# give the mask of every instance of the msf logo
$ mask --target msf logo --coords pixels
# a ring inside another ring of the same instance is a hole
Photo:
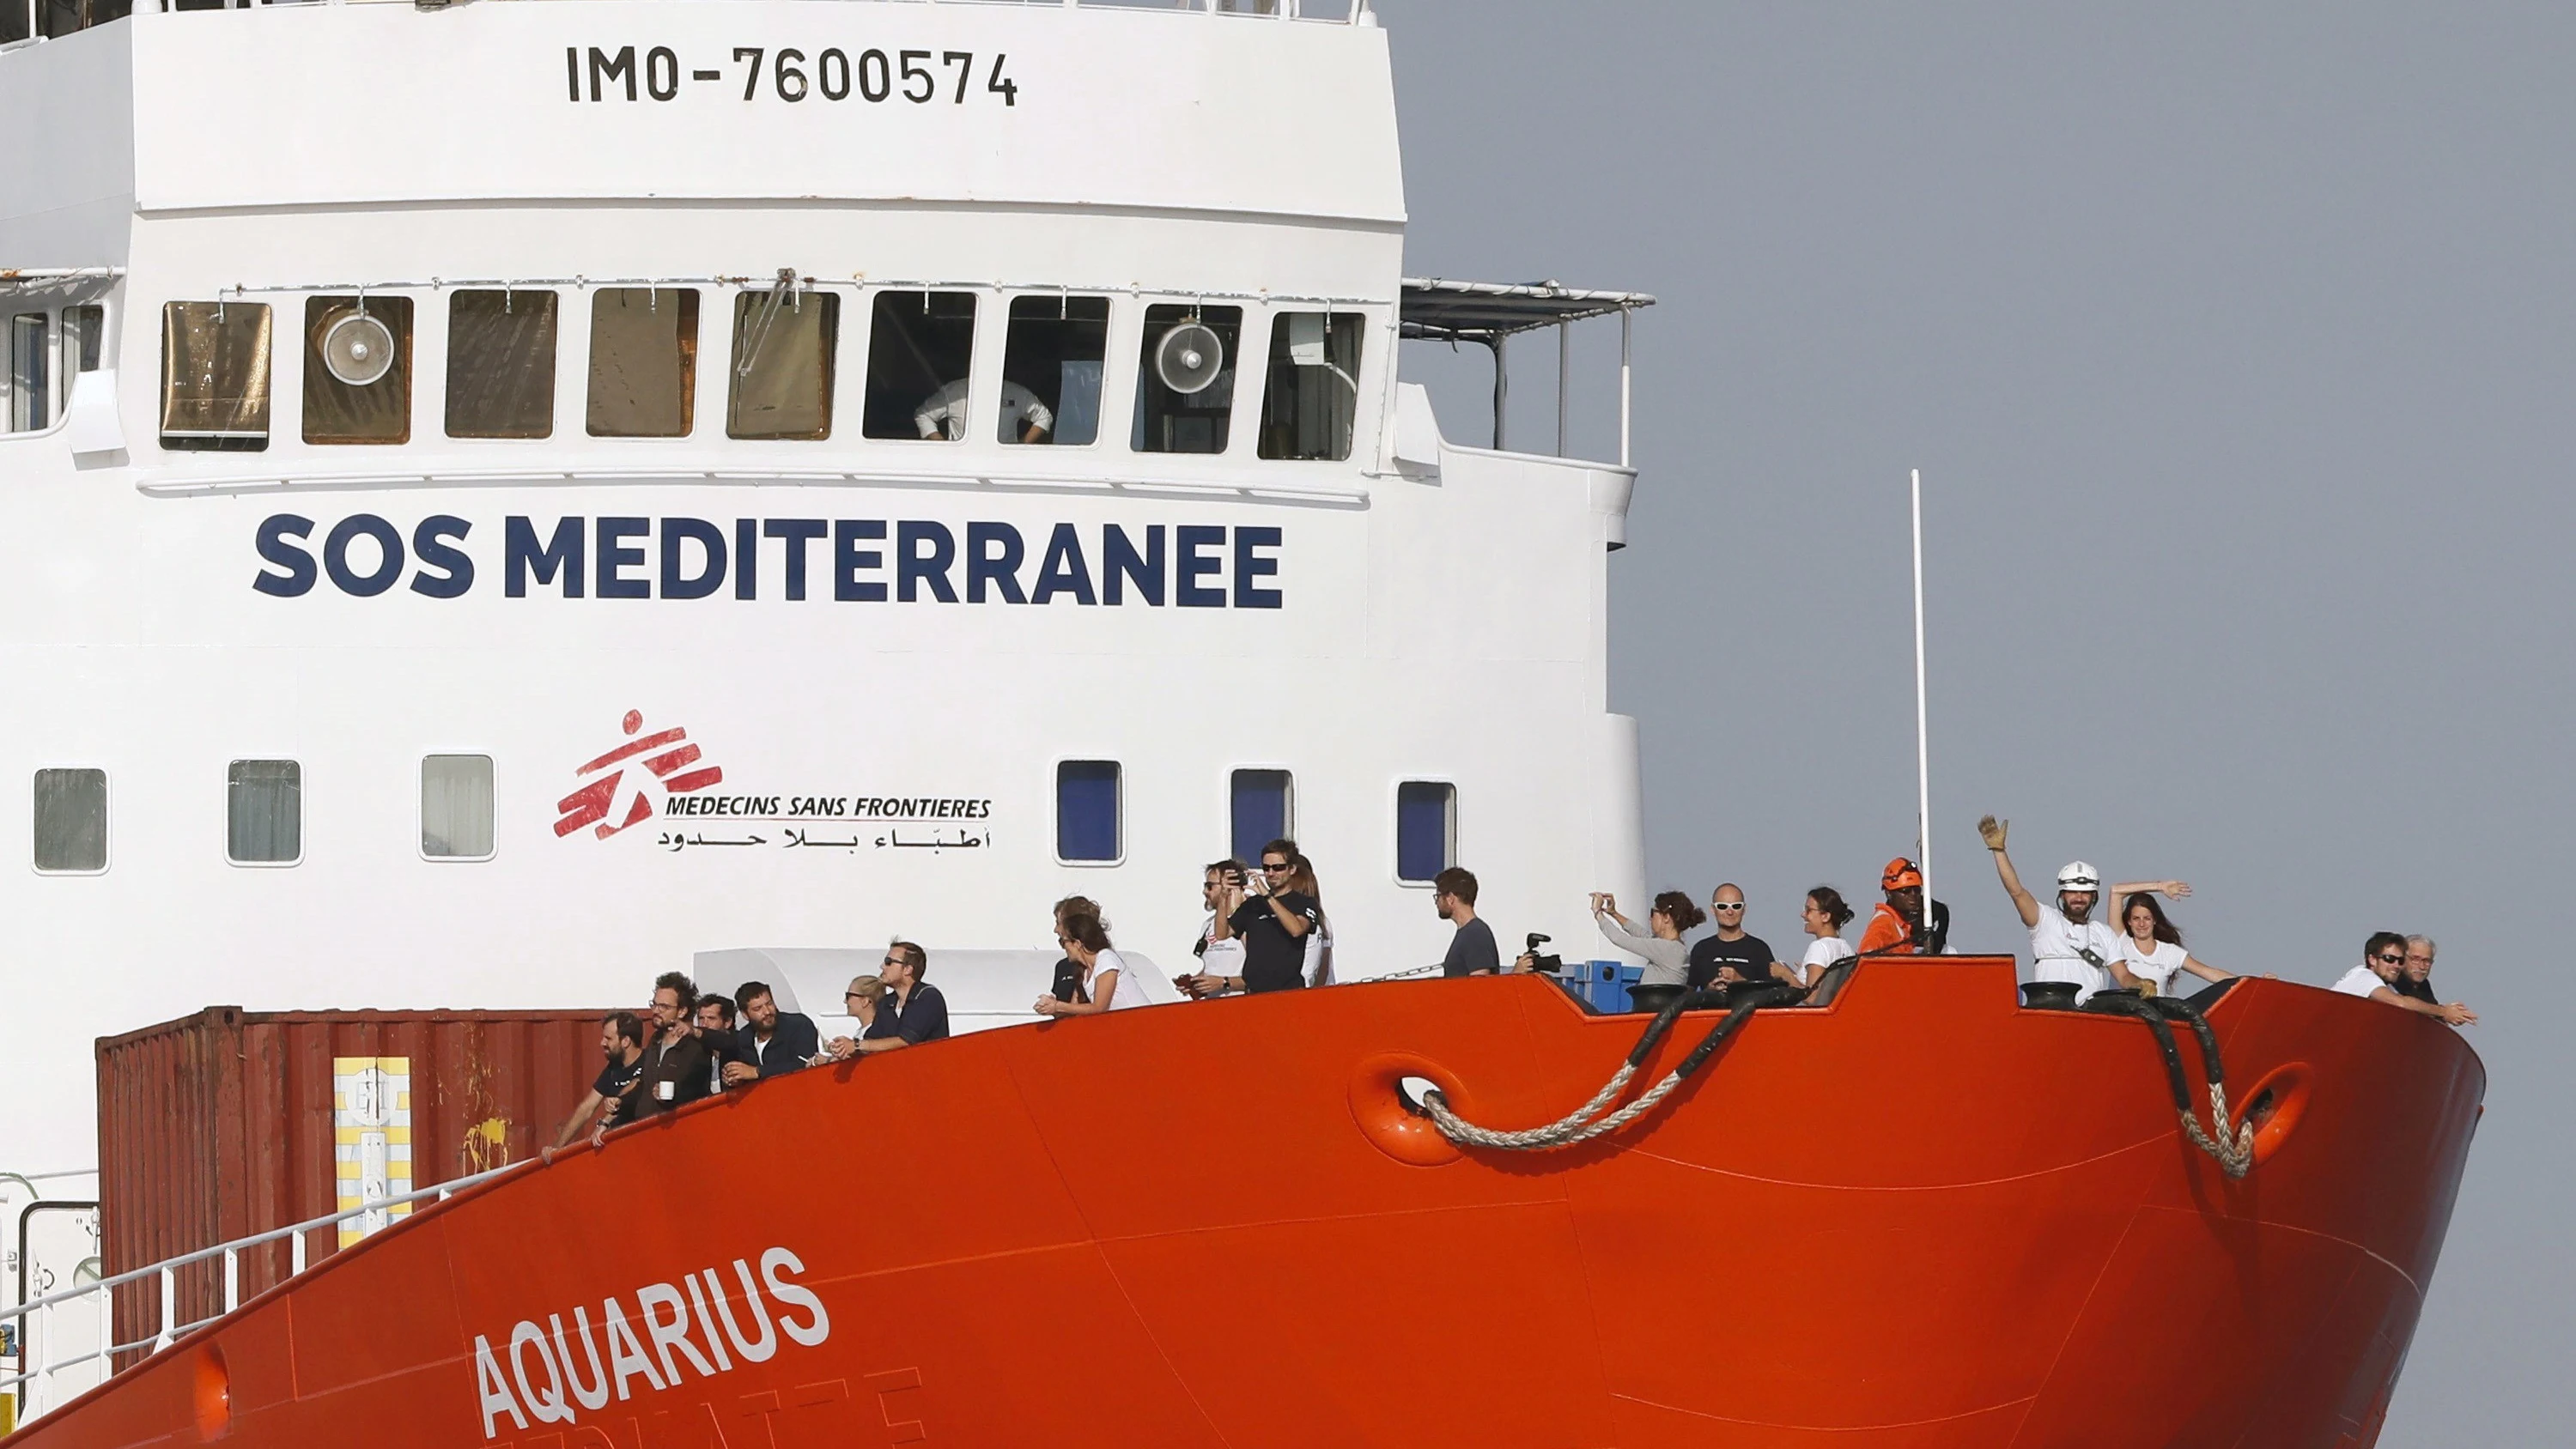
[[[660,799],[668,795],[690,793],[718,784],[724,777],[720,766],[691,767],[701,760],[700,746],[688,742],[684,727],[644,734],[641,711],[628,711],[621,722],[629,741],[579,767],[576,775],[590,781],[558,802],[559,818],[553,827],[559,838],[589,826],[601,840],[655,817],[660,811]]]

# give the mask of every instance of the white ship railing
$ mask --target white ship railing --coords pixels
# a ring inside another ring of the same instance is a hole
[[[138,1354],[138,1363],[199,1328],[215,1322],[240,1307],[240,1259],[243,1252],[282,1240],[290,1243],[290,1272],[279,1287],[308,1271],[305,1234],[342,1225],[390,1207],[433,1199],[441,1201],[460,1190],[536,1164],[535,1158],[504,1166],[194,1251],[0,1310],[0,1322],[15,1322],[19,1349],[16,1372],[0,1376],[0,1393],[18,1393],[22,1424],[58,1407],[50,1394],[59,1375],[104,1360],[102,1382],[120,1372],[115,1355]],[[219,1259],[222,1265],[222,1308],[215,1314],[185,1322],[177,1322],[178,1270]],[[158,1282],[156,1329],[142,1337],[120,1342],[115,1339],[115,1290],[149,1282]],[[63,1309],[95,1299],[98,1325],[96,1341],[69,1352],[48,1331]],[[31,1352],[44,1355],[33,1367],[25,1361]],[[40,1332],[31,1338],[27,1332],[31,1319]]]

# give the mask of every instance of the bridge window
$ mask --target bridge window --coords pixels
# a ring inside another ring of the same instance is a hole
[[[293,865],[301,860],[301,765],[293,760],[257,759],[231,761],[228,771],[227,858],[236,865]]]
[[[963,439],[967,434],[967,391],[973,352],[976,297],[966,292],[887,291],[876,294],[872,313],[863,434],[873,439]]]
[[[1061,863],[1101,864],[1114,863],[1121,858],[1121,766],[1115,761],[1065,761],[1058,764],[1056,852]]]
[[[266,447],[270,422],[271,317],[268,305],[233,302],[171,302],[164,307],[161,446],[167,449],[259,450]]]
[[[493,764],[489,755],[426,755],[421,770],[421,855],[432,860],[488,860],[494,856]]]
[[[1082,446],[1096,442],[1109,321],[1108,298],[1058,295],[1016,297],[1011,306],[998,432],[999,442]]]
[[[29,0],[0,0],[0,45],[31,38],[32,7]]]
[[[306,303],[302,438],[309,444],[400,444],[410,436],[410,376],[413,303],[408,297],[316,296]]]
[[[48,318],[43,312],[12,316],[9,323],[7,358],[7,392],[8,431],[39,431],[49,426],[51,390]]]
[[[607,288],[593,294],[587,430],[594,437],[681,437],[692,432],[700,294],[694,289]]]
[[[1456,796],[1454,786],[1446,782],[1406,781],[1399,784],[1397,799],[1397,876],[1402,883],[1427,884],[1456,862]]]
[[[446,435],[458,438],[537,439],[550,437],[553,427],[557,359],[558,295],[552,290],[527,291],[475,289],[456,292],[450,302],[446,390]]]
[[[727,428],[730,438],[824,440],[830,433],[839,296],[805,289],[746,290],[737,297],[733,336],[733,358]]]
[[[1242,308],[1158,303],[1146,311],[1131,448],[1140,453],[1222,454],[1228,445]]]
[[[103,364],[105,308],[94,304],[65,308],[61,315],[62,330],[61,339],[64,398],[67,406],[73,380],[78,374],[100,370]]]
[[[1291,773],[1283,770],[1243,769],[1232,772],[1230,794],[1230,836],[1233,857],[1245,861],[1256,861],[1265,842],[1293,836],[1293,789]]]
[[[33,784],[33,858],[35,870],[45,873],[94,874],[105,870],[107,862],[107,778],[104,770],[83,768],[37,769]]]
[[[1351,453],[1365,317],[1357,313],[1288,312],[1274,317],[1258,456],[1266,459],[1345,460]]]

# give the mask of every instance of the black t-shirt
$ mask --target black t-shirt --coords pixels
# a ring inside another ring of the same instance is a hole
[[[2391,989],[2401,996],[2415,999],[2431,1004],[2441,1004],[2428,979],[2418,982],[2401,972],[2397,981],[2391,984]]]
[[[943,996],[936,987],[925,982],[916,984],[898,1012],[894,1012],[895,1022],[893,1033],[911,1045],[919,1045],[928,1041],[944,1039],[950,1035],[948,1012]],[[890,992],[879,1009],[881,1021],[894,1003],[894,994]]]
[[[1500,969],[1499,951],[1490,927],[1482,918],[1476,918],[1459,927],[1443,962],[1442,971],[1443,978],[1457,978],[1479,973],[1498,974]]]
[[[1762,939],[1748,934],[1735,941],[1723,941],[1713,934],[1693,944],[1687,957],[1687,983],[1692,990],[1705,989],[1714,984],[1721,967],[1731,964],[1750,981],[1769,980],[1769,967],[1776,958]]]
[[[1088,1003],[1090,998],[1083,984],[1083,975],[1080,966],[1068,957],[1059,960],[1056,966],[1050,992],[1054,999],[1065,1004]]]
[[[633,1063],[608,1061],[594,1082],[593,1090],[604,1098],[615,1099],[643,1073],[645,1058],[640,1055]]]
[[[1266,897],[1251,897],[1229,919],[1229,930],[1245,942],[1246,959],[1241,974],[1247,994],[1302,987],[1304,983],[1305,937],[1291,935]],[[1308,933],[1321,928],[1320,906],[1314,898],[1298,892],[1281,892],[1275,898],[1292,913],[1306,919]]]

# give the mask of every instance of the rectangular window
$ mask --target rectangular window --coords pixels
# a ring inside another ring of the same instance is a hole
[[[301,764],[290,760],[234,760],[228,767],[227,856],[232,863],[254,865],[294,864],[301,859]]]
[[[1058,295],[1017,297],[1011,304],[997,436],[1003,444],[1088,445],[1096,441],[1109,320],[1108,298]]]
[[[872,439],[963,439],[967,434],[967,391],[971,374],[976,297],[964,292],[887,291],[875,295],[872,312],[863,434]]]
[[[1064,761],[1057,769],[1057,857],[1064,862],[1109,863],[1121,857],[1120,764],[1110,761]]]
[[[1140,453],[1222,454],[1228,446],[1242,308],[1159,303],[1146,309],[1131,448]]]
[[[19,314],[10,319],[8,355],[8,410],[10,431],[36,431],[49,427],[51,394],[50,361],[47,331],[48,318],[44,313]]]
[[[1397,800],[1397,873],[1399,880],[1410,883],[1429,883],[1443,870],[1455,864],[1455,789],[1448,782],[1408,781],[1399,784]]]
[[[594,293],[586,428],[593,437],[680,437],[692,432],[699,295],[695,289],[608,288]]]
[[[820,440],[830,435],[839,296],[802,289],[742,291],[735,310],[727,431],[730,438]]]
[[[315,296],[307,300],[301,435],[308,444],[401,444],[410,434],[412,302],[408,297]]]
[[[1234,859],[1256,861],[1263,846],[1270,840],[1293,837],[1291,773],[1279,770],[1245,769],[1232,772],[1230,795],[1230,837]]]
[[[430,755],[423,758],[421,777],[421,853],[425,858],[449,860],[488,860],[494,855],[494,808],[492,759],[484,755]]]
[[[552,435],[555,402],[558,296],[553,290],[474,290],[453,293],[450,304],[446,386],[446,435],[457,438],[542,439]]]
[[[1358,390],[1364,317],[1357,313],[1289,312],[1274,318],[1265,387],[1259,456],[1266,459],[1343,460],[1350,456]]]
[[[24,0],[0,0],[0,45],[31,38],[32,9]]]
[[[161,446],[167,449],[261,450],[266,446],[271,412],[271,309],[262,303],[172,302],[164,307]]]
[[[33,860],[36,871],[48,873],[99,873],[107,867],[107,778],[104,770],[83,768],[37,769],[33,785]]]
[[[61,376],[59,380],[62,407],[68,411],[75,380],[79,374],[97,371],[103,364],[104,324],[105,308],[94,304],[64,308],[61,317]]]

